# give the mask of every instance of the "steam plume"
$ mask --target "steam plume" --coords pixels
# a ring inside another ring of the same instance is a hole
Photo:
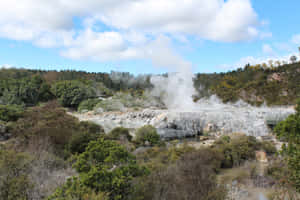
[[[169,73],[167,77],[161,76],[154,76],[151,78],[151,82],[155,87],[152,94],[156,96],[163,95],[163,101],[168,109],[176,109],[184,111],[187,110],[192,110],[195,108],[195,104],[193,101],[192,96],[196,94],[196,91],[193,85],[193,79],[194,75],[192,72],[192,65],[188,62],[183,59],[172,50],[169,39],[163,36],[161,36],[149,46],[149,50],[148,54],[154,66],[164,67],[168,69]]]

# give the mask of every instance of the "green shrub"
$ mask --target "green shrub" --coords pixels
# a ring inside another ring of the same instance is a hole
[[[79,113],[80,112],[84,110],[88,110],[89,111],[93,110],[93,108],[102,100],[96,99],[88,99],[83,101],[79,104],[78,109]]]
[[[248,136],[237,136],[228,140],[228,138],[225,139],[221,138],[221,140],[215,142],[215,144],[214,148],[218,151],[223,152],[221,153],[225,156],[224,157],[222,161],[222,168],[231,168],[235,166],[239,166],[240,165],[247,160],[250,160],[255,159],[255,151],[260,149],[261,145],[260,144],[255,138],[256,137]]]
[[[132,136],[130,134],[128,129],[123,127],[119,127],[115,128],[111,131],[110,132],[107,136],[109,139],[117,140],[121,140],[128,139],[126,140],[130,141],[132,140]]]
[[[95,141],[101,137],[101,135],[99,134],[90,133],[86,132],[81,132],[73,134],[68,144],[68,151],[72,154],[79,154],[84,152],[90,141]]]
[[[132,155],[122,146],[113,141],[105,140],[102,138],[95,141],[91,141],[85,151],[77,157],[77,161],[73,166],[80,174],[80,180],[83,185],[96,191],[101,191],[109,194],[110,199],[117,200],[126,199],[131,192],[132,180],[135,177],[144,175],[147,171],[143,168],[139,167],[136,163],[135,157]]]
[[[107,100],[104,100],[98,103],[95,107],[96,108],[102,108],[104,112],[105,111],[122,111],[124,109],[124,105],[119,101],[121,100],[115,99],[111,99]]]
[[[84,100],[95,97],[95,93],[94,90],[86,85],[79,81],[61,81],[56,83],[51,87],[51,89],[52,93],[56,96],[61,104],[65,107],[70,107],[77,108],[80,103]]]
[[[183,155],[174,163],[154,171],[147,177],[140,179],[135,185],[135,192],[131,199],[156,200],[167,199],[177,200],[188,199],[213,200],[223,200],[226,196],[226,191],[222,186],[217,184],[216,177],[216,172],[220,167],[221,154],[211,149],[200,149],[202,150],[187,153]]]
[[[149,125],[147,125],[140,128],[136,131],[136,134],[135,141],[141,144],[143,144],[147,141],[148,142],[152,145],[158,144],[160,140],[160,136],[158,134],[156,130],[153,126]]]
[[[52,100],[53,96],[50,90],[50,86],[39,76],[35,75],[37,76],[31,76],[24,78],[25,77],[18,79],[10,79],[6,77],[4,80],[0,80],[0,101],[4,104],[31,105],[36,105],[38,102]]]
[[[266,153],[270,155],[270,154],[274,154],[278,151],[277,150],[274,144],[268,141],[264,141],[262,142],[261,143],[261,147]]]
[[[13,137],[17,138],[20,142],[16,144],[19,150],[27,150],[29,145],[31,150],[40,149],[40,145],[49,144],[53,149],[55,154],[59,156],[64,156],[64,152],[72,137],[72,136],[77,134],[81,132],[87,132],[90,130],[82,131],[80,127],[79,122],[74,116],[68,115],[64,109],[54,102],[51,102],[47,104],[40,107],[34,107],[25,111],[23,117],[21,118],[15,123],[10,127],[10,131]]]
[[[85,200],[109,200],[108,196],[104,193],[100,192],[97,193],[93,190],[83,185],[78,178],[74,177],[72,179],[68,179],[66,183],[61,187],[56,190],[54,194],[49,197],[48,196],[48,200],[72,200],[76,199]]]
[[[277,137],[284,141],[288,142],[288,146],[283,148],[282,154],[287,156],[288,167],[291,173],[289,179],[291,182],[295,187],[298,192],[300,191],[300,100],[297,101],[296,109],[296,113],[292,115],[291,115],[285,120],[276,125],[275,130],[274,128],[276,135],[277,133]]]
[[[28,176],[29,170],[29,165],[31,160],[28,154],[23,153],[19,153],[12,151],[0,150],[0,199],[11,200],[28,200],[32,199],[31,194],[33,191],[33,185],[30,180]]]
[[[15,121],[22,116],[22,115],[24,111],[23,107],[16,105],[0,105],[0,120],[8,122],[9,121]]]
[[[81,121],[79,124],[79,130],[82,132],[86,132],[95,134],[99,134],[104,133],[104,128],[99,125],[93,122],[87,121]]]

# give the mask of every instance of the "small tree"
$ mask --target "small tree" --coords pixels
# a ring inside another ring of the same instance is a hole
[[[80,181],[82,185],[93,190],[98,192],[100,191],[106,193],[108,193],[111,200],[125,200],[132,191],[132,181],[134,177],[143,176],[147,171],[146,169],[137,165],[135,157],[127,151],[124,147],[113,141],[105,140],[102,138],[95,141],[91,141],[84,152],[78,156],[76,161],[73,166],[79,174]]]
[[[297,103],[296,109],[296,113],[292,115],[291,115],[285,120],[279,123],[275,128],[275,132],[279,138],[287,142],[288,142],[288,146],[284,148],[283,149],[283,154],[288,156],[287,157],[288,165],[290,174],[289,178],[299,193],[300,189],[300,98]]]
[[[18,153],[14,151],[4,151],[0,150],[0,199],[11,200],[27,200],[31,199],[30,195],[33,191],[33,185],[30,180],[28,175],[29,171],[29,166],[31,158],[27,154],[23,153]]]
[[[0,120],[8,122],[9,121],[15,121],[23,115],[24,110],[22,106],[14,105],[0,105]]]
[[[297,61],[297,57],[293,55],[293,56],[290,57],[290,61],[293,63],[295,63]]]
[[[278,60],[276,62],[275,60],[275,64],[277,67],[281,66],[281,62],[282,61]]]
[[[158,144],[160,139],[160,137],[157,132],[155,128],[154,127],[150,125],[147,125],[140,128],[136,131],[136,136],[135,140],[139,143],[143,143],[143,145],[146,141],[148,142],[152,145]]]
[[[79,81],[60,81],[53,85],[51,89],[53,94],[57,97],[62,105],[66,107],[70,107],[77,108],[80,103],[84,100],[91,98],[95,96],[95,93],[93,89],[84,84]]]
[[[114,128],[108,135],[108,138],[114,140],[126,140],[126,138],[129,142],[130,141],[132,140],[132,136],[130,134],[128,129],[123,127],[118,127]]]

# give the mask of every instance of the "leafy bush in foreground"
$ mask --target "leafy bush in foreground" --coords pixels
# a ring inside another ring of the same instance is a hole
[[[287,155],[288,166],[290,173],[290,180],[298,191],[300,191],[300,100],[299,98],[296,108],[296,113],[292,115],[291,115],[285,120],[279,123],[275,128],[275,132],[279,138],[287,142],[288,142],[288,147],[284,146],[282,154]]]
[[[260,150],[261,146],[261,144],[254,138],[256,137],[248,136],[239,136],[231,138],[224,136],[226,137],[222,138],[218,141],[216,141],[215,146],[214,148],[218,151],[220,151],[224,156],[223,160],[222,161],[222,168],[232,168],[232,167],[241,165],[244,161],[249,160],[255,159],[255,152],[256,150]]]
[[[32,151],[39,149],[39,145],[44,145],[48,142],[53,149],[55,154],[59,156],[66,156],[65,153],[66,148],[73,153],[77,152],[78,153],[82,152],[90,141],[98,138],[104,131],[102,127],[96,124],[89,122],[80,122],[75,117],[68,115],[64,109],[60,107],[56,102],[52,102],[40,107],[34,107],[26,111],[23,116],[11,127],[11,131],[14,137],[21,141],[18,146],[19,149],[28,149],[30,145]]]
[[[104,193],[101,192],[97,193],[90,188],[87,187],[82,184],[78,178],[75,177],[71,179],[68,179],[66,183],[60,188],[58,188],[54,194],[49,197],[48,196],[48,200],[72,200],[76,199],[85,200],[109,200],[108,196]]]
[[[75,164],[73,166],[79,174],[78,179],[74,179],[69,181],[61,188],[56,191],[56,193],[49,199],[65,199],[63,198],[77,191],[72,189],[73,186],[77,187],[85,193],[85,191],[90,190],[97,194],[101,192],[109,194],[109,199],[116,200],[123,200],[128,199],[129,194],[132,192],[132,181],[134,177],[142,176],[147,172],[145,168],[139,167],[136,163],[135,157],[132,155],[122,146],[113,141],[107,140],[101,138],[96,141],[91,141],[83,153],[77,156]]]
[[[176,200],[188,199],[211,200],[223,200],[226,196],[226,190],[221,186],[217,186],[216,173],[220,167],[220,162],[222,155],[219,153],[210,149],[201,149],[201,150],[184,154],[177,162],[166,167],[153,172],[150,176],[140,179],[136,184],[136,188],[135,192],[132,196],[132,199],[153,200],[169,199]]]
[[[12,151],[0,150],[0,199],[11,200],[29,200],[31,196],[33,185],[30,180],[28,176],[30,160],[30,156],[24,153],[19,153]]]

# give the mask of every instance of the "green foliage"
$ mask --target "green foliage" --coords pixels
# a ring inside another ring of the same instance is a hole
[[[40,101],[46,101],[51,99],[52,95],[50,91],[50,86],[39,76],[31,76],[33,77],[29,77],[18,79],[11,79],[7,78],[3,79],[0,80],[0,102],[3,104],[14,104],[23,105],[21,104],[30,105],[35,105]]]
[[[83,101],[79,104],[78,109],[79,113],[80,112],[84,110],[88,110],[89,111],[93,110],[93,108],[102,100],[96,99],[88,99]]]
[[[136,134],[135,141],[141,144],[143,144],[147,141],[148,142],[152,145],[158,144],[160,140],[160,136],[158,134],[156,130],[153,126],[149,125],[147,125],[140,128],[136,131]]]
[[[56,190],[54,194],[49,197],[48,196],[48,200],[72,200],[76,199],[85,200],[107,200],[109,199],[107,195],[106,194],[101,192],[97,193],[90,188],[86,187],[83,183],[81,183],[79,179],[75,177],[71,178],[73,179],[68,179],[66,183],[61,187]]]
[[[87,121],[81,121],[79,124],[79,130],[82,132],[86,132],[94,134],[100,134],[104,133],[104,128],[99,125],[93,122]]]
[[[274,144],[268,141],[264,141],[262,142],[261,143],[261,149],[265,151],[267,154],[271,155],[276,153],[277,151],[277,150]]]
[[[174,163],[152,172],[150,176],[140,179],[136,184],[136,190],[130,199],[151,200],[169,199],[176,200],[189,199],[212,200],[223,200],[226,196],[226,191],[222,186],[218,186],[216,180],[216,172],[220,167],[221,154],[211,149],[200,149],[200,150],[184,154],[183,156]]]
[[[99,102],[95,107],[96,108],[102,108],[104,112],[105,111],[122,111],[124,108],[124,106],[119,99],[111,99],[107,100],[104,100]]]
[[[298,192],[299,190],[300,192],[300,108],[300,102],[298,99],[298,103],[296,107],[296,113],[292,115],[291,115],[285,120],[279,123],[275,128],[275,132],[279,138],[287,142],[288,142],[288,146],[283,148],[283,152],[282,153],[287,156],[288,165],[290,172],[290,180],[294,185]]]
[[[125,148],[118,144],[112,141],[101,138],[96,141],[91,141],[86,149],[86,151],[79,155],[73,167],[80,173],[80,180],[84,186],[92,189],[97,192],[101,191],[109,194],[110,199],[126,199],[131,192],[132,188],[131,187],[132,183],[131,182],[134,177],[140,176],[146,173],[145,169],[138,166],[136,163],[134,156],[129,153]]]
[[[228,141],[228,138],[223,138],[219,141],[216,142],[214,147],[216,151],[220,151],[224,156],[223,160],[222,161],[222,168],[231,168],[235,166],[239,166],[240,165],[247,160],[250,160],[255,158],[255,151],[260,149],[261,148],[261,144],[254,138],[256,137],[248,136],[237,136],[232,138]]]
[[[285,120],[277,124],[274,130],[278,137],[282,140],[292,143],[300,144],[300,111],[299,113],[292,115],[291,115]]]
[[[123,127],[119,127],[115,128],[111,131],[110,132],[107,136],[109,139],[116,140],[125,140],[125,139],[129,141],[133,140],[132,139],[132,136],[130,134],[128,129]]]
[[[75,80],[73,81],[61,81],[54,84],[51,88],[52,93],[56,96],[62,105],[66,107],[70,107],[77,108],[80,103],[84,100],[95,97],[95,93],[93,89],[79,81]]]
[[[66,156],[70,153],[78,153],[83,152],[89,141],[98,139],[104,131],[102,127],[91,122],[80,122],[74,117],[67,114],[65,110],[60,107],[56,102],[52,102],[40,107],[34,107],[25,111],[23,117],[18,120],[11,128],[11,132],[15,138],[21,141],[18,146],[19,149],[27,149],[28,147],[33,145],[35,149],[39,149],[37,145],[41,145],[44,143],[49,143],[54,149],[54,153],[60,156]]]
[[[79,132],[74,132],[74,133],[68,143],[68,152],[72,154],[79,154],[84,152],[90,141],[94,141],[97,140],[104,135],[104,131],[102,127],[94,123],[86,121],[83,121],[79,123]]]
[[[125,148],[114,142],[109,140],[104,140],[103,138],[96,141],[94,141],[90,142],[85,152],[79,155],[77,161],[74,165],[75,169],[80,173],[86,173],[90,171],[93,167],[105,168],[105,167],[109,169],[113,167],[115,165],[120,165],[128,162],[129,161],[134,160],[132,154],[131,156],[129,152],[127,152]]]
[[[94,141],[100,138],[102,136],[99,134],[92,133],[86,132],[80,132],[73,134],[69,142],[68,143],[68,151],[72,154],[79,154],[84,152],[89,143],[89,142]]]
[[[0,150],[0,199],[11,200],[30,200],[31,195],[33,186],[28,176],[29,169],[29,165],[31,160],[27,154],[23,153],[19,153],[12,151]]]
[[[0,105],[0,120],[8,122],[9,121],[15,121],[23,115],[24,110],[22,106],[14,105]]]
[[[162,168],[165,168],[170,165],[173,164],[185,154],[195,151],[195,149],[191,147],[187,146],[178,147],[172,146],[174,147],[167,147],[155,146],[141,152],[136,155],[137,157],[138,162],[144,165],[152,171],[155,171]]]
[[[241,68],[230,72],[215,74],[197,74],[194,80],[195,88],[199,88],[198,95],[200,97],[216,94],[219,97],[225,102],[233,102],[241,99],[253,105],[260,105],[265,102],[269,105],[288,105],[296,103],[296,99],[300,97],[300,73],[299,69],[300,63],[295,63],[293,64],[284,65],[274,68],[265,68],[260,65],[254,66],[246,65],[243,69]]]

